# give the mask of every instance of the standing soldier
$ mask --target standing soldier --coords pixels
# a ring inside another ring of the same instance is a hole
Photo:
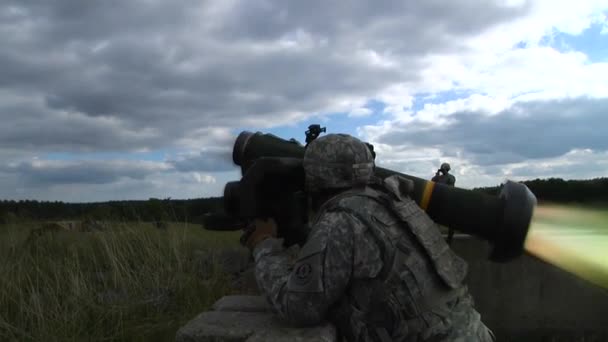
[[[449,174],[450,169],[450,165],[447,163],[443,163],[436,173],[434,177],[432,179],[433,182],[444,184],[451,186],[455,186],[455,177],[451,174]]]
[[[444,184],[450,186],[455,186],[455,177],[451,174],[449,174],[450,169],[450,165],[447,163],[443,163],[438,170],[435,175],[432,179],[432,181],[440,184]],[[454,234],[454,228],[448,228],[448,236],[446,240],[448,244],[451,244]]]

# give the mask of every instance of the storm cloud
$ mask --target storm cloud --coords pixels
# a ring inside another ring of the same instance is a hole
[[[222,182],[238,176],[238,169],[232,164],[230,149],[238,130],[264,130],[345,113],[355,116],[382,115],[377,121],[396,119],[418,94],[460,88],[466,93],[479,93],[475,86],[494,88],[485,81],[498,78],[483,71],[491,64],[478,63],[486,77],[480,80],[461,70],[454,56],[466,56],[464,65],[477,63],[468,54],[479,50],[478,38],[502,26],[528,18],[540,8],[531,1],[436,0],[424,1],[278,1],[113,0],[94,2],[76,0],[30,1],[7,0],[0,4],[0,116],[0,189],[0,196],[77,197],[78,189],[96,193],[95,198],[163,196],[163,191],[175,198],[188,195],[221,193]],[[522,102],[494,116],[474,110],[458,111],[446,117],[447,125],[439,126],[414,120],[405,126],[396,122],[373,138],[397,151],[443,148],[446,143],[452,148],[411,162],[396,155],[384,159],[390,165],[408,165],[409,170],[422,173],[447,155],[487,167],[531,159],[563,155],[574,148],[606,149],[596,130],[605,101],[580,98],[556,102]],[[365,107],[372,99],[384,105],[386,113],[379,113]],[[151,162],[127,157],[136,152],[155,155]],[[101,161],[93,157],[106,153],[117,157]],[[62,154],[66,160],[53,160],[53,154]]]
[[[388,132],[375,137],[377,142],[407,149],[411,148],[432,147],[447,153],[458,151],[461,157],[481,166],[514,163],[530,160],[562,156],[573,150],[584,149],[603,151],[608,150],[608,141],[604,127],[608,126],[606,111],[608,107],[608,99],[577,98],[560,100],[521,102],[515,104],[509,108],[496,114],[490,115],[486,112],[456,112],[449,115],[447,123],[440,125],[416,120],[392,129]]]
[[[235,165],[232,159],[232,150],[220,148],[215,150],[211,149],[200,152],[182,156],[175,160],[170,160],[169,163],[177,170],[182,172],[197,171],[209,172],[228,171],[235,169]]]
[[[12,127],[3,129],[1,141],[9,145],[24,143],[24,147],[46,150],[132,150],[179,144],[181,138],[192,136],[197,128],[280,125],[316,113],[339,110],[365,100],[392,84],[417,80],[427,54],[463,49],[462,38],[524,14],[528,6],[510,7],[485,1],[425,2],[408,3],[387,1],[354,4],[347,2],[219,1],[108,1],[91,3],[74,0],[54,1],[6,1],[0,7],[0,36],[4,44],[0,54],[0,98],[0,119],[13,122]],[[483,11],[484,15],[468,17],[471,11]]]
[[[115,182],[123,178],[128,178],[140,180],[151,174],[165,171],[169,169],[165,164],[149,162],[115,161],[110,162],[104,161],[48,161],[34,160],[29,162],[22,162],[18,164],[3,167],[0,171],[16,174],[19,180],[28,185],[40,186],[45,185],[80,184],[107,184]]]

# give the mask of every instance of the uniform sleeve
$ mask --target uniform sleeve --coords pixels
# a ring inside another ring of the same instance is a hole
[[[327,213],[312,227],[310,235],[306,243],[298,253],[296,260],[293,260],[281,246],[279,239],[268,239],[259,244],[254,250],[256,280],[259,286],[280,316],[295,326],[306,326],[319,324],[325,319],[328,308],[342,296],[352,276],[354,236],[352,226],[355,219],[344,213]]]

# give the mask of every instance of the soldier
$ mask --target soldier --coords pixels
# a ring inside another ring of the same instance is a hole
[[[454,186],[455,184],[455,177],[451,174],[449,174],[450,169],[450,165],[447,163],[443,163],[438,170],[432,180],[434,182],[445,184],[450,186]]]
[[[253,232],[244,240],[254,255],[257,284],[279,316],[296,326],[318,325],[327,319],[335,325],[343,341],[494,341],[492,333],[482,322],[479,314],[473,307],[473,300],[463,282],[467,271],[467,264],[450,250],[442,238],[434,222],[408,196],[409,181],[399,176],[392,176],[382,181],[373,177],[374,161],[369,148],[356,138],[341,134],[330,134],[315,140],[307,147],[303,162],[306,178],[305,182],[315,214],[310,223],[311,231],[296,260],[292,260],[280,239],[276,239],[276,226],[273,220],[257,220]]]
[[[451,174],[449,174],[450,169],[450,165],[447,163],[442,163],[440,167],[431,181],[438,183],[443,184],[450,186],[455,186],[455,177]],[[448,245],[451,245],[455,233],[453,228],[449,228],[445,227],[448,229],[448,235],[446,239]]]

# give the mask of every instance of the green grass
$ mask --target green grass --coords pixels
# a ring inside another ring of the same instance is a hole
[[[173,340],[177,329],[200,312],[205,310],[219,298],[232,292],[228,276],[222,272],[216,263],[205,257],[221,248],[238,248],[238,232],[207,232],[199,226],[174,223],[165,231],[158,230],[150,224],[136,223],[116,223],[104,231],[86,232],[69,231],[47,232],[37,235],[30,233],[41,224],[0,225],[0,341],[162,341]]]

